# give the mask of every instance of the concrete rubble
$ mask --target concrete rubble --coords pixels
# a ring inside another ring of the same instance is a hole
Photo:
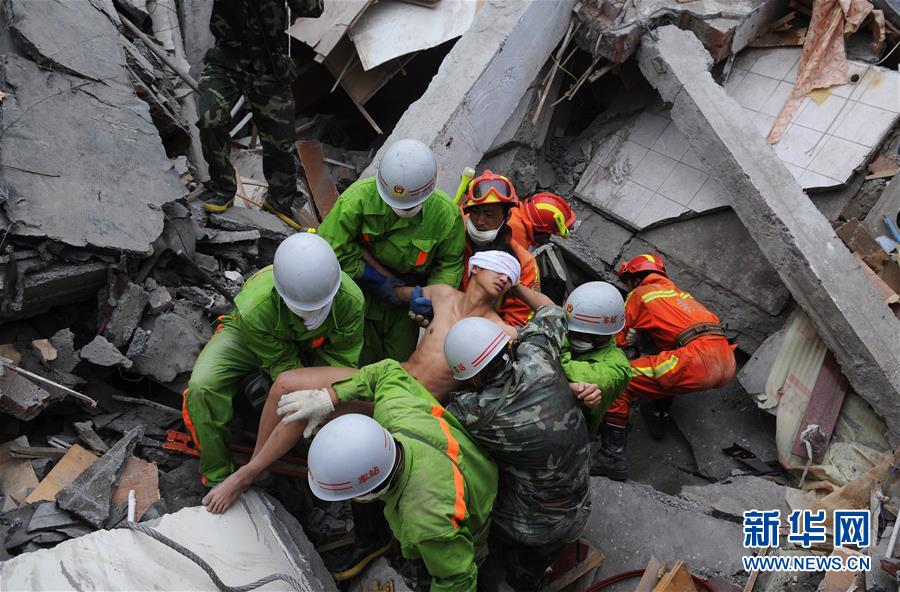
[[[737,379],[723,388],[675,398],[663,442],[655,441],[645,421],[650,404],[635,404],[629,437],[630,482],[591,478],[592,514],[583,538],[606,556],[570,589],[583,591],[601,579],[648,565],[651,555],[671,569],[678,561],[717,590],[745,589],[751,576],[741,566],[743,512],[754,508],[789,512],[859,488],[888,463],[900,437],[900,254],[884,218],[900,223],[900,52],[887,53],[900,39],[889,0],[874,2],[885,13],[887,42],[876,56],[867,32],[847,35],[847,83],[806,96],[780,143],[764,141],[795,80],[813,0],[560,0],[555,2],[326,0],[322,19],[297,19],[287,32],[301,74],[295,86],[299,192],[308,203],[294,212],[304,227],[315,227],[338,195],[357,179],[374,175],[384,146],[407,136],[426,142],[437,156],[437,187],[454,195],[464,166],[509,176],[522,199],[545,190],[565,197],[578,217],[572,233],[535,251],[548,295],[594,279],[624,288],[615,270],[642,252],[660,254],[673,281],[720,317],[739,361]],[[233,108],[232,160],[239,174],[237,202],[223,213],[207,213],[198,198],[208,171],[199,146],[196,96],[191,89],[213,40],[208,25],[213,2],[196,0],[0,0],[0,355],[51,383],[38,382],[0,365],[0,589],[164,589],[211,589],[204,571],[162,544],[125,527],[130,490],[137,500],[135,519],[196,552],[231,586],[279,572],[298,580],[301,590],[338,590],[321,557],[348,546],[355,528],[349,504],[324,504],[310,495],[305,478],[273,475],[219,517],[199,506],[206,493],[181,409],[194,362],[245,281],[272,262],[276,247],[295,230],[259,207],[267,193],[259,141],[247,104]],[[394,549],[344,585],[344,590],[413,590],[419,582]],[[252,448],[268,380],[248,375],[234,401],[233,441]],[[885,471],[871,500],[884,503],[871,554],[891,566],[899,560],[886,546],[896,524],[900,486]],[[822,573],[797,578],[761,575],[753,590],[827,589]],[[888,569],[866,574],[870,584],[893,583]],[[97,401],[95,409],[59,388],[69,387]],[[807,453],[801,433],[816,424]],[[782,544],[781,554],[808,553]],[[633,590],[633,580],[609,589]]]
[[[211,515],[203,508],[187,508],[148,523],[150,527],[205,557],[219,576],[229,584],[240,585],[274,573],[282,573],[292,577],[301,585],[300,592],[337,591],[336,587],[296,521],[275,501],[263,494],[251,492],[244,496],[244,504],[238,504],[222,516]],[[60,590],[80,589],[79,582],[89,581],[101,589],[150,588],[167,590],[210,589],[211,582],[202,569],[178,553],[143,534],[120,528],[100,531],[60,544],[56,548],[23,555],[0,565],[0,582],[4,589]],[[206,535],[210,532],[228,533],[213,541]],[[280,589],[277,582],[261,589]]]

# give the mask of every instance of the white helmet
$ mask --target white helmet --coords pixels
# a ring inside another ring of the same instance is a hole
[[[319,498],[326,501],[340,501],[367,494],[377,488],[389,477],[395,461],[396,453],[395,442],[391,434],[372,418],[359,414],[348,414],[337,417],[321,428],[311,443],[307,456],[308,482],[313,493]]]
[[[380,163],[376,183],[377,189],[381,197],[389,206],[399,209],[409,209],[421,204],[431,195],[435,188],[437,171],[435,158],[430,148],[420,141],[412,139],[404,139],[394,143],[386,149]]]
[[[583,284],[575,289],[569,296],[564,306],[569,322],[569,331],[599,335],[611,335],[621,331],[625,323],[624,301],[619,290],[609,283],[598,281]]]
[[[460,380],[466,380],[474,376],[490,363],[492,359],[502,352],[511,339],[498,325],[482,317],[469,317],[458,321],[449,331],[444,342],[444,355],[455,379]]]
[[[290,236],[281,243],[275,253],[273,267],[274,284],[277,292],[290,308],[302,311],[313,311],[329,305],[338,291],[341,283],[341,269],[333,249],[327,241],[316,234],[303,232]]]

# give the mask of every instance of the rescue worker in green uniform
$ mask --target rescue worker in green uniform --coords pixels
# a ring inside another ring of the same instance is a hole
[[[303,366],[316,365],[357,367],[362,347],[364,303],[361,291],[349,276],[342,272],[333,251],[327,242],[314,234],[302,233],[288,237],[277,249],[272,266],[262,269],[247,282],[235,298],[235,310],[221,318],[219,327],[196,360],[183,400],[183,418],[194,442],[200,450],[200,468],[204,485],[212,488],[235,471],[228,447],[229,425],[233,415],[232,401],[239,391],[241,379],[251,373],[262,370],[273,380],[282,372]]]
[[[323,11],[323,0],[214,0],[209,27],[215,39],[215,45],[207,51],[199,84],[199,117],[198,124],[203,155],[209,165],[210,180],[207,184],[210,193],[204,200],[204,208],[211,212],[223,212],[234,203],[236,191],[235,171],[229,159],[231,139],[229,133],[232,123],[231,110],[242,95],[246,98],[253,113],[253,120],[261,140],[263,152],[263,171],[270,190],[262,207],[296,229],[300,228],[292,213],[292,206],[297,198],[296,160],[294,154],[295,126],[295,108],[292,84],[297,76],[298,68],[288,54],[289,38],[285,33],[290,20],[300,17],[318,17]]]
[[[472,592],[476,590],[478,567],[486,557],[491,508],[497,493],[497,467],[472,441],[455,418],[393,359],[363,367],[355,376],[332,386],[337,398],[345,402],[356,399],[375,402],[374,420],[360,415],[343,415],[324,426],[312,442],[308,455],[309,481],[313,493],[322,499],[335,501],[352,498],[359,501],[378,500],[385,503],[384,514],[405,558],[422,561],[432,579],[430,590],[434,592]]]
[[[362,363],[367,364],[389,358],[399,361],[406,361],[415,349],[419,328],[409,317],[410,313],[427,316],[432,312],[428,299],[414,299],[408,307],[401,302],[394,290],[398,286],[417,286],[444,284],[457,288],[462,280],[465,231],[459,210],[441,190],[435,188],[437,168],[433,154],[426,145],[416,140],[404,139],[387,148],[379,166],[378,176],[358,180],[343,193],[318,229],[318,234],[330,242],[344,271],[357,281],[366,295],[365,347]]]
[[[624,392],[630,380],[631,366],[624,352],[617,346],[615,335],[623,328],[625,316],[624,301],[619,290],[609,283],[596,281],[583,284],[572,291],[563,306],[568,320],[567,344],[561,355],[560,361],[566,377],[575,389],[575,385],[581,383],[595,385],[598,390],[592,395],[581,397],[591,437],[596,437],[606,411]],[[533,294],[532,300],[537,304],[549,302],[543,295]],[[596,468],[598,452],[591,464],[591,475],[597,474]]]

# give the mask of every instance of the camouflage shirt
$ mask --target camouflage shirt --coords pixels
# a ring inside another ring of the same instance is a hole
[[[494,523],[519,543],[534,545],[552,542],[571,542],[580,535],[590,511],[589,484],[590,447],[586,425],[577,400],[572,394],[560,364],[560,354],[567,331],[567,320],[562,309],[554,304],[539,309],[533,320],[521,330],[515,348],[515,359],[500,376],[481,391],[458,394],[447,408],[457,418],[481,447],[491,454],[498,466],[500,474],[498,495],[494,511]]]
[[[268,74],[280,79],[293,79],[296,71],[287,55],[289,39],[285,32],[289,25],[287,7],[289,7],[291,19],[302,17],[318,17],[323,12],[323,0],[214,0],[209,27],[216,41],[215,52],[219,58],[231,62],[239,69],[260,74]]]

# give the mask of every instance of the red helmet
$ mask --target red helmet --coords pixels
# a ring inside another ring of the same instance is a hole
[[[667,276],[664,263],[662,259],[659,255],[647,254],[641,254],[622,264],[618,271],[618,277],[623,278],[627,275],[648,271],[652,271]]]
[[[567,237],[576,219],[575,213],[566,201],[561,197],[555,194],[547,192],[541,192],[524,201],[522,209],[525,216],[532,225],[535,231],[551,234],[555,234],[563,238]]]
[[[514,207],[519,201],[514,187],[507,177],[495,174],[489,170],[485,170],[481,175],[475,178],[470,182],[463,208],[466,209],[473,206],[497,203]]]

